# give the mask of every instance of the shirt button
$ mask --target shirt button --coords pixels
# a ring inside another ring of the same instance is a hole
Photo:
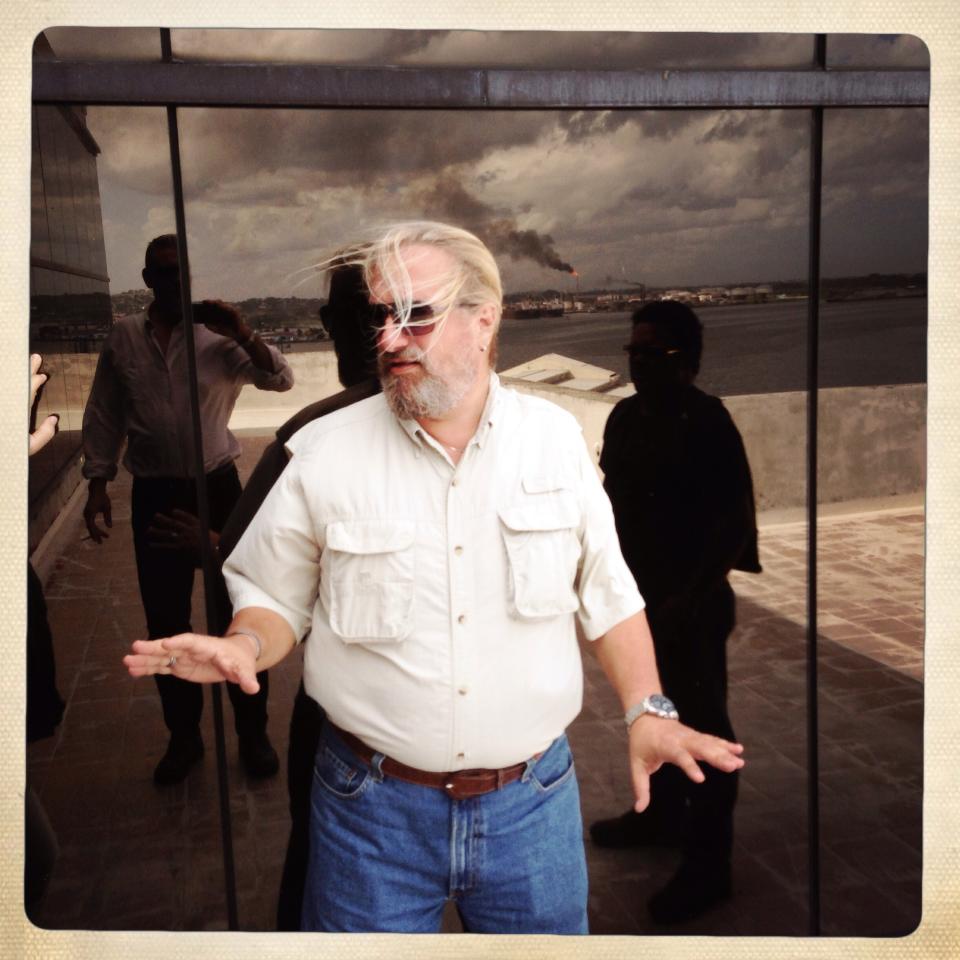
[[[460,614],[457,619],[458,623],[460,624],[464,624],[466,620],[466,615],[464,614]]]
[[[457,760],[464,760],[465,758],[465,753],[461,752],[457,754]]]
[[[458,485],[458,481],[456,477],[454,477],[451,481],[451,485],[452,487],[456,487]]]
[[[468,692],[468,688],[465,686],[463,686],[458,689],[458,693],[462,696],[465,696]]]
[[[454,551],[456,555],[461,555],[463,552],[463,547],[460,545],[458,545],[454,547]]]

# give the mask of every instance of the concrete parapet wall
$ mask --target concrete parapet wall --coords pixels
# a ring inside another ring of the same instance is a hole
[[[922,492],[925,480],[925,431],[926,387],[922,384],[899,385],[821,389],[819,397],[820,440],[819,449],[820,503]],[[759,509],[799,506],[805,502],[806,396],[804,392],[733,396],[724,400],[742,435],[752,467]],[[294,370],[295,386],[284,394],[245,387],[230,423],[232,428],[270,432],[297,410],[340,389],[335,355],[330,347],[286,356]],[[504,378],[505,383],[521,392],[547,398],[572,413],[581,424],[590,452],[597,461],[606,419],[618,398],[557,385],[535,384]],[[96,360],[95,355],[51,355],[50,362],[61,365],[69,375],[57,379],[63,392],[50,407],[75,418],[77,427]]]
[[[925,430],[926,386],[921,384],[821,389],[819,393],[818,502],[825,503],[921,492],[925,482]],[[806,393],[794,392],[724,397],[725,404],[743,437],[754,479],[758,510],[803,505],[806,501]],[[519,391],[549,399],[573,414],[580,421],[590,452],[598,459],[605,421],[617,398],[567,389],[560,385],[531,384],[510,380],[509,385]]]
[[[819,390],[818,502],[825,503],[921,492],[925,485],[926,441],[926,387],[923,383],[866,387],[827,388]],[[725,398],[725,403],[743,435],[756,484],[759,509],[803,504],[805,500],[806,472],[806,393],[779,393]]]
[[[333,348],[285,354],[294,374],[294,384],[290,391],[282,393],[260,390],[248,385],[244,387],[230,421],[230,429],[261,429],[265,432],[272,432],[290,416],[309,404],[335,393],[342,389],[337,373],[337,362]]]

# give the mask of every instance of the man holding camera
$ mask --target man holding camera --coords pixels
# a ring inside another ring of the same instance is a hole
[[[142,277],[155,298],[144,313],[122,317],[112,326],[101,352],[83,419],[84,476],[90,480],[84,518],[92,541],[98,544],[110,534],[97,523],[113,526],[107,483],[115,477],[121,448],[126,440],[123,464],[133,476],[131,512],[139,584],[150,638],[189,632],[195,551],[165,542],[153,519],[180,509],[196,514],[192,427],[176,235],[168,234],[153,239],[147,246]],[[194,328],[204,466],[212,530],[219,531],[242,491],[234,461],[240,452],[240,445],[227,426],[242,387],[250,382],[259,389],[285,391],[293,385],[292,371],[281,353],[261,341],[234,308],[214,300],[195,305]],[[201,688],[171,676],[156,677],[170,739],[168,749],[153,773],[156,784],[178,783],[204,752],[199,726],[202,707]],[[266,684],[261,681],[261,690],[251,697],[230,684],[241,757],[250,776],[271,776],[278,770],[278,758],[266,735]]]

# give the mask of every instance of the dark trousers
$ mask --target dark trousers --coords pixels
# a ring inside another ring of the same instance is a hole
[[[324,716],[324,709],[307,694],[301,681],[295,700],[290,725],[287,764],[287,776],[291,825],[278,899],[277,914],[277,929],[283,931],[301,931],[300,920],[309,856],[311,794],[315,762]]]
[[[48,621],[46,604],[41,583],[32,565],[28,563],[26,734],[28,743],[52,736],[63,715],[65,704],[56,687],[53,640]],[[45,891],[59,852],[57,838],[44,809],[30,782],[30,773],[28,769],[24,829],[25,858],[24,863],[24,897],[28,917]]]
[[[47,617],[47,608],[41,582],[32,565],[28,563],[27,578],[28,589],[27,626],[27,699],[26,726],[28,743],[51,736],[60,722],[65,708],[65,704],[56,687],[55,666],[53,640]]]
[[[660,677],[664,691],[675,703],[683,723],[703,732],[731,740],[735,739],[727,708],[727,678],[726,641],[735,624],[735,601],[732,589],[725,581],[702,599],[693,614],[683,621],[659,618],[655,607],[648,611]],[[676,766],[665,764],[651,779],[651,803],[643,815],[684,833],[684,858],[710,868],[726,869],[729,865],[733,838],[733,814],[737,795],[738,773],[726,773],[701,763],[706,781],[696,785]]]
[[[131,510],[138,578],[150,640],[192,631],[190,620],[195,558],[192,552],[159,549],[149,546],[147,531],[156,513],[169,513],[178,508],[197,515],[195,483],[194,479],[134,477]],[[201,685],[159,673],[155,678],[161,699],[165,724],[173,736],[192,736],[196,734],[202,712],[203,698]],[[236,684],[228,683],[227,690],[234,707],[235,727],[239,736],[255,735],[264,732],[267,718],[266,706],[268,690],[267,672],[257,674],[261,689],[254,695],[244,694]],[[241,486],[235,465],[231,463],[206,475],[211,529],[219,533],[241,493]],[[218,572],[216,586],[218,612],[230,608],[223,577]],[[228,619],[212,626],[212,630],[222,631]]]

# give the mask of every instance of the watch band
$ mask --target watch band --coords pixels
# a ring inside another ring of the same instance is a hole
[[[629,708],[624,716],[624,722],[628,729],[641,715],[650,714],[665,719],[679,720],[679,713],[671,700],[662,694],[647,695],[643,700]]]

